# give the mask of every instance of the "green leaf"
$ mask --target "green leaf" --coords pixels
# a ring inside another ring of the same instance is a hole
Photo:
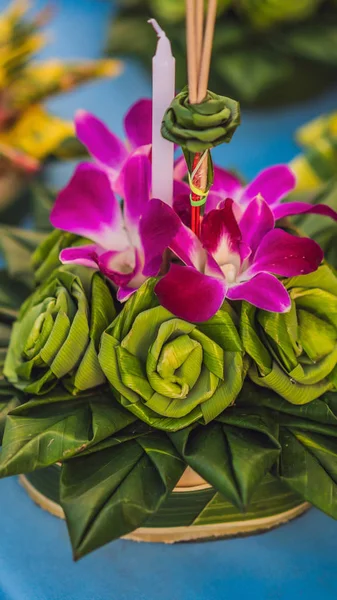
[[[275,422],[279,422],[281,414],[289,420],[286,422],[293,423],[292,418],[300,419],[302,423],[306,423],[307,427],[323,425],[330,426],[337,432],[337,393],[333,392],[326,393],[319,398],[307,404],[301,405],[293,405],[271,390],[267,389],[261,389],[247,380],[237,401],[237,405],[243,408],[248,412],[256,411],[256,409],[267,409],[275,413]]]
[[[282,446],[279,475],[281,479],[289,485],[292,489],[301,494],[303,498],[337,520],[337,440],[329,437],[282,427],[280,431],[280,442]]]
[[[62,467],[60,494],[61,505],[65,513],[75,559],[79,558],[115,539],[132,531],[144,523],[150,515],[156,512],[180,478],[185,466],[165,434],[154,433],[147,436],[132,440],[87,456],[73,459]]]
[[[0,455],[0,477],[33,471],[67,459],[102,441],[127,426],[136,419],[116,403],[111,393],[96,390],[93,394],[75,398],[65,392],[55,392],[40,399],[33,399],[13,410],[6,420],[5,430],[2,449]]]
[[[278,441],[278,431],[274,421],[267,412],[255,415],[237,407],[233,407],[223,412],[217,419],[218,422],[205,427],[194,426],[169,435],[187,464],[239,509],[247,507],[258,485],[269,471],[279,456],[280,448]]]
[[[17,280],[28,286],[32,289],[34,284],[33,275],[31,264],[31,257],[33,252],[44,239],[46,235],[36,232],[7,226],[5,227],[0,227],[0,253],[3,256],[8,273],[12,278]]]
[[[3,436],[6,419],[8,413],[15,409],[16,407],[20,405],[21,400],[21,396],[19,392],[15,390],[2,378],[1,373],[1,365],[0,367],[0,444],[1,446]]]
[[[315,23],[299,28],[287,32],[286,41],[287,47],[297,55],[303,57],[325,64],[337,65],[337,26],[336,22],[332,23]]]
[[[170,438],[186,463],[204,479],[217,490],[227,499],[237,507],[242,509],[242,501],[233,470],[232,463],[227,441],[220,424],[213,423],[205,427],[195,426],[188,427],[178,432],[170,434]]]

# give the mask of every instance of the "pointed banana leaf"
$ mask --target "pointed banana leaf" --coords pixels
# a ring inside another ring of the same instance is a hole
[[[282,449],[279,474],[280,478],[294,490],[302,495],[304,499],[337,520],[337,439],[330,437],[302,431],[294,428],[282,428],[280,432],[280,441]]]
[[[279,478],[284,482],[294,491],[300,494],[303,498],[331,516],[337,519],[337,459],[337,392],[331,392],[312,402],[307,405],[300,406],[292,405],[269,390],[257,390],[253,384],[246,385],[238,401],[239,406],[251,415],[269,412],[270,417],[279,428],[279,440],[281,451],[277,472]]]
[[[2,451],[0,455],[0,476],[3,477],[20,473],[30,472],[70,458],[82,452],[126,427],[136,419],[115,402],[111,393],[96,390],[91,394],[75,398],[63,391],[57,391],[40,399],[33,399],[13,410],[6,420]]]
[[[217,418],[218,422],[207,427],[194,426],[170,435],[173,442],[188,465],[198,473],[227,499],[241,510],[247,507],[258,485],[269,471],[279,456],[280,450],[277,427],[269,414],[250,415],[245,411],[234,407],[226,410]]]
[[[74,459],[63,465],[61,477],[60,492],[61,505],[65,513],[75,559],[78,559],[99,547],[139,527],[153,514],[157,511],[181,476],[185,466],[169,440],[165,434],[154,433],[147,436],[132,440],[87,456]]]

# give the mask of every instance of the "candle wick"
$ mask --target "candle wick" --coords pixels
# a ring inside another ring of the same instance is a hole
[[[148,20],[148,23],[150,23],[157,34],[159,38],[166,37],[166,35],[164,31],[159,25],[157,21],[153,18],[152,18]]]

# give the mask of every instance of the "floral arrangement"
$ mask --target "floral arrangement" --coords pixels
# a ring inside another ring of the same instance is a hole
[[[214,56],[210,87],[238,98],[242,104],[264,106],[300,101],[316,94],[335,79],[336,56],[334,42],[337,24],[336,0],[218,0],[217,29],[214,40]],[[119,10],[112,20],[107,45],[108,52],[116,55],[137,57],[148,70],[155,43],[149,35],[146,20],[154,16],[165,29],[172,43],[177,61],[177,88],[184,87],[186,79],[184,36],[185,2],[177,0],[119,0]]]
[[[0,199],[1,221],[6,220],[4,210],[19,193],[29,177],[38,171],[47,159],[72,158],[83,155],[83,148],[76,141],[72,123],[63,120],[48,112],[41,103],[51,96],[68,91],[81,84],[99,77],[113,76],[119,72],[120,68],[118,61],[108,60],[64,63],[58,60],[34,61],[34,55],[46,44],[47,38],[40,30],[50,16],[48,9],[29,19],[25,16],[30,4],[23,0],[15,0],[1,16],[0,23],[1,53],[0,58],[0,158],[1,162]]]
[[[7,279],[0,288],[0,368],[0,429],[3,435],[0,457],[0,477],[25,474],[24,484],[35,499],[48,495],[54,513],[65,515],[75,560],[121,536],[140,531],[202,530],[204,536],[221,535],[221,524],[240,521],[258,524],[285,521],[307,508],[306,500],[336,519],[337,399],[337,277],[317,242],[295,230],[291,220],[295,215],[318,214],[328,222],[337,222],[337,214],[330,206],[288,199],[296,184],[295,173],[285,164],[266,169],[246,185],[232,173],[212,164],[211,147],[230,140],[241,120],[238,102],[202,89],[203,80],[195,91],[192,83],[172,100],[161,120],[161,137],[156,122],[158,91],[167,78],[161,67],[154,85],[154,102],[142,98],[129,110],[124,119],[126,143],[117,137],[95,116],[80,110],[75,119],[76,134],[92,158],[78,166],[67,186],[58,195],[50,216],[54,229],[32,256],[37,287],[20,308],[21,289],[9,296]],[[172,198],[164,201],[153,193],[157,148],[168,169],[172,167]],[[170,70],[170,46],[160,29],[157,56]],[[184,151],[173,163],[174,143]],[[200,483],[186,486],[186,473]],[[56,487],[49,493],[52,478]]]
[[[4,368],[1,412],[4,434],[0,462],[1,476],[32,472],[61,462],[60,502],[66,517],[76,558],[111,540],[132,531],[156,513],[189,465],[230,503],[245,511],[267,474],[286,484],[289,490],[336,518],[334,469],[336,464],[337,372],[337,276],[324,260],[322,250],[313,240],[289,233],[285,218],[302,210],[323,212],[336,220],[336,213],[323,206],[300,205],[285,200],[296,184],[292,170],[283,164],[266,169],[246,186],[231,173],[214,166],[214,183],[208,196],[199,240],[187,224],[190,211],[189,188],[182,178],[182,160],[176,162],[173,206],[151,197],[151,100],[139,100],[126,115],[125,128],[129,142],[125,144],[94,116],[80,111],[75,122],[77,134],[94,159],[78,166],[69,184],[58,196],[50,218],[56,229],[36,252],[33,260],[39,286],[23,305],[12,331]],[[0,313],[9,333],[12,316],[4,304]],[[123,197],[123,209],[118,203],[117,194]]]

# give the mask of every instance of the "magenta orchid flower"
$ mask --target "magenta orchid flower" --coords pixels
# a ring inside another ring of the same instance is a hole
[[[232,199],[227,199],[205,213],[202,223],[200,241],[189,228],[182,224],[169,247],[185,265],[172,264],[170,270],[157,284],[155,290],[161,304],[167,309],[179,317],[194,322],[206,321],[217,312],[226,297],[232,300],[245,300],[262,309],[275,312],[285,312],[289,310],[291,303],[288,293],[282,283],[276,276],[290,277],[315,271],[323,259],[323,251],[313,240],[294,236],[280,229],[275,229],[275,218],[271,209],[261,195],[257,195],[250,202],[243,215],[238,214],[237,206]]]
[[[120,196],[124,197],[123,181],[120,176],[122,169],[130,155],[134,153],[142,153],[150,158],[152,139],[152,100],[143,98],[131,106],[124,119],[124,129],[126,136],[125,142],[113,133],[103,122],[93,115],[83,110],[76,111],[75,120],[76,135],[86,148],[97,164],[108,173],[113,189]],[[175,168],[175,176],[177,180],[176,194],[186,190],[179,185],[179,180],[183,178],[187,171],[184,157],[176,159]]]
[[[60,259],[62,263],[78,264],[101,270],[118,288],[117,298],[124,302],[148,277],[158,275],[162,262],[163,253],[177,232],[181,222],[173,209],[159,199],[150,199],[151,175],[151,165],[147,155],[134,153],[125,163],[121,171],[124,191],[123,211],[112,189],[110,178],[104,169],[93,163],[84,163],[79,165],[69,183],[59,194],[51,214],[51,221],[54,227],[88,238],[92,243],[87,245],[61,250]]]
[[[207,199],[206,212],[215,209],[227,196],[235,201],[235,213],[238,217],[243,214],[251,202],[260,194],[268,204],[276,220],[286,217],[306,213],[318,214],[329,217],[337,221],[337,212],[330,207],[322,204],[313,205],[309,203],[297,201],[288,202],[284,200],[289,193],[294,190],[296,183],[295,175],[287,165],[275,165],[260,172],[254,180],[245,187],[240,179],[230,172],[215,165],[214,170],[214,181]],[[187,184],[180,182],[179,188],[176,188],[174,203],[175,209],[186,225],[190,219],[190,206],[187,200],[190,192]]]
[[[281,164],[266,168],[259,173],[254,180],[246,186],[243,186],[240,180],[233,174],[219,167],[215,167],[214,174],[214,183],[208,199],[208,210],[215,208],[222,199],[230,196],[238,207],[239,213],[243,214],[251,202],[260,194],[269,206],[276,220],[286,217],[304,213],[313,213],[330,217],[337,221],[337,213],[331,208],[325,205],[319,204],[313,205],[309,203],[296,201],[292,202],[284,201],[285,197],[294,190],[296,183],[295,175],[289,167]]]

